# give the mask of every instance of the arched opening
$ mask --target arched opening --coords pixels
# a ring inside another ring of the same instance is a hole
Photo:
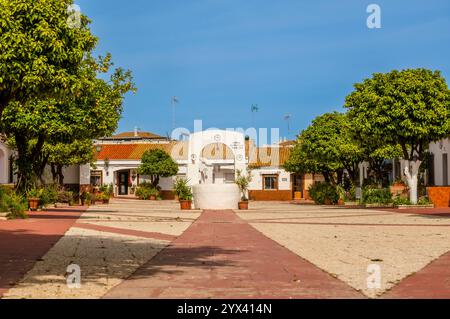
[[[212,143],[204,146],[200,154],[201,167],[200,165],[201,179],[202,183],[209,184],[227,184],[234,183],[235,179],[235,155],[232,149],[223,143],[217,142],[219,143]]]

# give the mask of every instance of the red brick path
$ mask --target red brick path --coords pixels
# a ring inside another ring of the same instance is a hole
[[[404,279],[396,286],[382,296],[384,298],[396,298],[433,299],[450,299],[450,252],[448,252],[416,273]]]
[[[379,210],[388,211],[396,213],[410,214],[427,215],[446,217],[450,216],[450,208],[410,208],[406,209],[376,209]]]
[[[334,278],[300,257],[266,237],[240,218],[233,211],[208,211],[203,213],[199,219],[169,246],[138,270],[128,279],[111,290],[105,297],[110,298],[363,298],[363,295],[341,281]]]
[[[154,232],[139,231],[137,230],[119,228],[100,225],[84,223],[77,222],[73,226],[78,228],[94,230],[99,231],[125,235],[129,235],[139,237],[155,239],[167,241],[172,241],[177,237],[172,235]]]
[[[22,278],[33,266],[65,233],[76,221],[81,214],[85,209],[81,207],[74,207],[29,214],[30,218],[26,220],[0,221],[0,298],[10,288]]]

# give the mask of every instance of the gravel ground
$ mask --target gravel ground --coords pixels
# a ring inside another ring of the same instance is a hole
[[[240,217],[250,222],[252,226],[270,238],[329,273],[337,277],[370,297],[376,297],[392,287],[402,279],[416,272],[434,260],[450,250],[450,218],[444,217],[412,215],[372,210],[328,208],[316,206],[306,206],[283,203],[252,203],[250,211],[238,213]],[[368,266],[372,264],[379,265],[381,270],[381,289],[369,289],[367,285]]]
[[[42,259],[37,262],[32,270],[27,273],[20,283],[6,293],[4,298],[101,298],[105,293],[131,275],[134,271],[156,255],[159,251],[168,245],[169,241],[118,234],[109,232],[78,228],[75,224],[65,235]],[[106,206],[93,206],[79,219],[78,223],[87,223],[129,230],[134,230],[159,233],[178,236],[199,216],[199,212],[180,212],[175,202],[147,202],[128,200],[117,200]],[[81,275],[81,288],[69,288],[67,284],[67,267],[72,264],[80,265]]]

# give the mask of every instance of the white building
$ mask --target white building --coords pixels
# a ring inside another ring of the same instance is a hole
[[[430,159],[429,172],[430,177],[429,184],[437,186],[449,186],[449,170],[450,166],[449,163],[450,141],[449,137],[436,143],[431,143],[429,149],[431,155]]]
[[[12,154],[11,150],[3,143],[2,143],[0,139],[0,184],[9,184],[13,183],[12,164],[11,156]]]
[[[161,149],[167,152],[176,161],[179,166],[178,176],[187,178],[191,184],[213,184],[234,183],[236,171],[251,168],[253,179],[250,185],[250,197],[257,200],[287,200],[308,198],[307,188],[316,180],[322,180],[320,176],[292,174],[285,171],[282,166],[289,156],[293,143],[282,143],[268,147],[258,148],[241,133],[223,130],[208,130],[191,134],[187,141],[172,141],[166,138],[145,132],[130,132],[119,134],[109,138],[96,141],[95,146],[97,160],[95,169],[90,169],[90,179],[79,181],[82,187],[98,186],[104,184],[113,184],[116,196],[132,196],[141,182],[149,180],[149,176],[140,176],[137,172],[143,153],[153,149]],[[175,177],[161,179],[159,185],[162,189],[163,198],[173,198],[172,188]],[[86,166],[80,169],[86,171],[90,168]],[[85,172],[79,176],[88,176]]]

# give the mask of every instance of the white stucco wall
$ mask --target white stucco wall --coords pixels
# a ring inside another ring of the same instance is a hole
[[[252,181],[249,186],[249,190],[263,190],[263,183],[262,185],[263,180],[262,175],[278,175],[278,190],[291,190],[291,173],[287,172],[283,169],[275,168],[268,168],[260,168],[252,170]]]
[[[210,144],[224,144],[232,150],[234,157],[232,160],[224,160],[223,164],[233,165],[235,170],[240,170],[244,171],[246,167],[245,140],[244,134],[239,132],[223,130],[208,130],[191,134],[189,138],[189,146],[187,170],[187,177],[191,185],[194,185],[202,183],[213,183],[213,168],[212,164],[221,164],[220,160],[209,161],[201,158],[203,149]],[[215,183],[223,183],[223,177],[219,174],[216,178]]]
[[[80,180],[80,167],[77,165],[73,165],[75,166],[63,167],[64,183],[65,184],[79,184]],[[43,176],[44,180],[47,184],[51,184],[53,181],[53,179],[50,166],[47,166],[44,170]]]
[[[79,168],[79,181],[80,185],[89,185],[90,183],[90,165],[88,164],[84,165],[81,165]]]
[[[450,139],[445,139],[439,142],[430,144],[429,151],[434,154],[434,184],[437,186],[444,186],[448,185],[450,181],[444,181],[443,164],[443,154],[447,154],[447,168],[448,173],[447,174],[449,180],[450,178]]]
[[[10,151],[5,144],[1,143],[0,144],[0,184],[7,184],[9,181],[9,161]]]

